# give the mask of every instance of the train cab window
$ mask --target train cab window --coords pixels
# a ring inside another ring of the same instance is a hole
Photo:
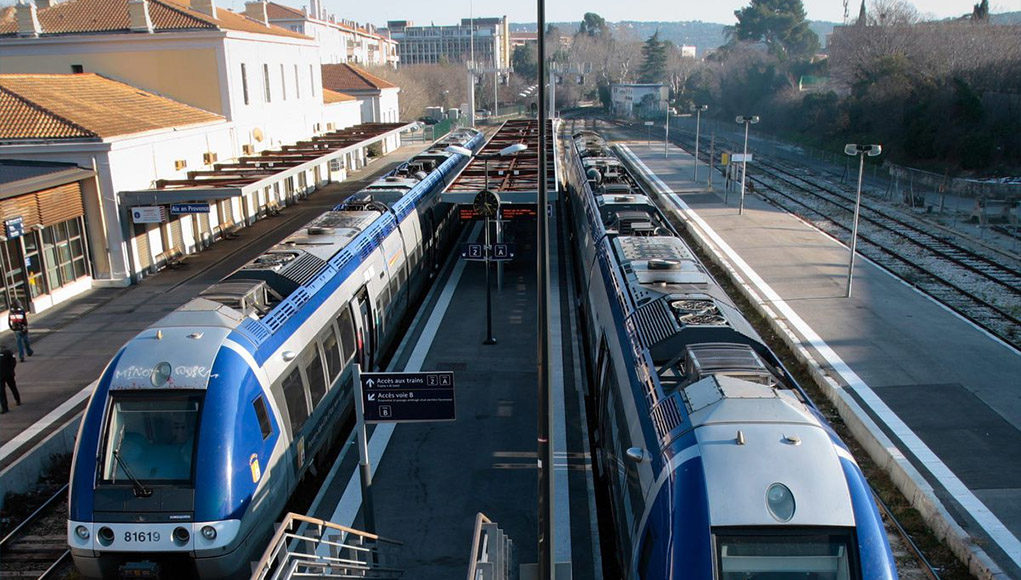
[[[270,422],[264,397],[261,394],[253,403],[253,407],[259,424],[263,440],[265,441],[272,433],[272,426]]]
[[[295,368],[286,376],[282,383],[282,388],[288,409],[288,415],[291,423],[292,435],[298,433],[304,424],[309,415],[309,410],[305,394],[305,390],[299,370]]]
[[[308,381],[311,400],[313,408],[320,402],[325,395],[327,388],[322,359],[317,348],[313,345],[311,354],[307,356],[307,362],[305,365],[305,374]]]
[[[326,363],[326,368],[330,385],[336,381],[342,369],[342,360],[343,356],[333,327],[331,324],[326,330],[322,338],[322,345]]]
[[[345,305],[337,319],[338,327],[340,334],[341,342],[343,349],[342,361],[347,362],[355,353],[355,334],[351,312]]]
[[[857,566],[850,533],[838,531],[831,533],[815,530],[806,530],[803,534],[785,526],[780,533],[771,533],[767,530],[750,530],[744,529],[730,533],[716,533],[715,538],[718,574],[719,580],[770,580],[776,578],[811,578],[821,580],[856,580],[861,576],[855,572]]]
[[[115,393],[113,397],[104,440],[102,480],[108,484],[145,481],[187,481],[192,479],[201,399],[201,394],[146,393],[142,395],[135,393]]]

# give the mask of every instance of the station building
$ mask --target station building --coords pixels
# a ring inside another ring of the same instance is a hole
[[[668,98],[668,88],[662,84],[635,83],[637,84],[611,84],[611,105],[612,111],[615,115],[627,118],[644,117],[665,112]]]
[[[0,14],[0,157],[11,170],[0,176],[0,226],[14,229],[0,241],[4,303],[14,296],[37,312],[92,286],[123,286],[138,280],[179,257],[200,249],[330,181],[345,179],[349,170],[364,165],[370,155],[387,153],[399,144],[401,124],[373,125],[359,98],[323,88],[318,44],[313,38],[270,24],[265,2],[249,2],[243,15],[216,6],[216,0],[67,0],[61,3],[20,4]],[[73,182],[57,183],[35,175],[53,164],[63,164]],[[174,213],[174,204],[191,204],[199,213]],[[54,198],[71,213],[50,211]],[[396,112],[396,88],[391,107]]]
[[[339,20],[327,13],[320,0],[310,0],[310,5],[306,8],[299,9],[272,2],[267,2],[267,13],[270,23],[281,27],[316,39],[320,47],[320,56],[322,64],[352,63],[364,65],[397,67],[399,61],[398,44],[387,35],[378,33],[372,25],[361,25],[349,20]]]

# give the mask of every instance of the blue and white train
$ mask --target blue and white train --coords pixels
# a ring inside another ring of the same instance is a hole
[[[640,187],[618,156],[597,133],[576,133],[569,171],[571,212],[583,298],[583,325],[588,354],[594,466],[608,493],[620,575],[630,579],[791,579],[868,580],[896,578],[895,566],[884,527],[865,478],[852,455],[774,355]]]
[[[315,462],[351,411],[352,362],[370,370],[394,341],[402,315],[425,286],[451,241],[456,215],[450,204],[440,203],[438,194],[469,159],[446,149],[450,144],[478,151],[484,136],[473,129],[452,133],[357,195],[357,201],[323,214],[129,341],[104,370],[82,420],[72,469],[68,539],[76,567],[87,577],[248,577],[250,561],[258,557],[296,485]]]

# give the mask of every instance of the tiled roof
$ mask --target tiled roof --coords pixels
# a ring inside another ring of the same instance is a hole
[[[323,100],[324,104],[353,101],[357,99],[350,95],[324,88],[322,92],[323,94]]]
[[[54,35],[107,32],[130,32],[130,21],[128,13],[128,0],[68,0],[38,11],[38,18],[43,35]],[[301,34],[276,26],[269,26],[218,6],[216,19],[190,8],[192,0],[149,0],[148,5],[154,32],[162,32],[188,30],[229,30],[301,38],[308,38]],[[12,36],[17,34],[18,28],[14,10],[0,16],[0,36]]]
[[[375,76],[356,66],[348,64],[327,64],[322,66],[322,80],[324,88],[340,92],[363,91],[370,91],[388,88],[396,88],[396,85]]]
[[[267,14],[270,19],[299,18],[310,17],[301,10],[288,6],[286,6],[272,2],[267,2]]]
[[[137,133],[158,129],[221,121],[224,117],[94,74],[0,74],[0,139],[47,139],[104,138]]]

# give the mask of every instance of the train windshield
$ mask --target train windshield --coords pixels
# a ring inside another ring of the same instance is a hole
[[[148,393],[114,393],[104,443],[102,480],[107,483],[133,483],[137,485],[143,481],[184,481],[192,479],[201,394]]]
[[[794,578],[817,580],[857,580],[859,576],[853,550],[852,536],[850,532],[810,531],[790,533],[788,528],[781,534],[755,530],[730,533],[716,533],[715,538],[719,580],[776,580]]]

